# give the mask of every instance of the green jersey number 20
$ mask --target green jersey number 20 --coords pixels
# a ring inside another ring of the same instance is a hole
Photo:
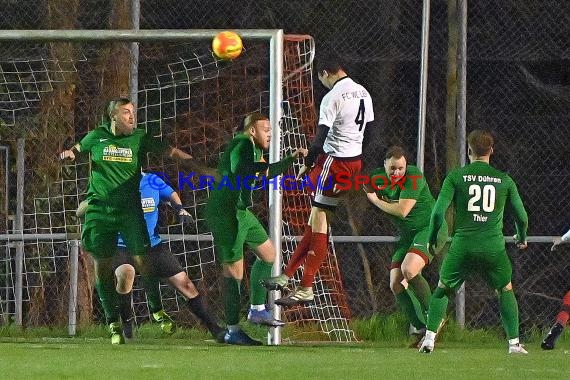
[[[485,185],[482,187],[476,184],[469,185],[469,194],[471,197],[469,200],[467,208],[469,212],[480,212],[482,207],[483,212],[490,212],[494,211],[495,206],[496,190],[493,185]]]

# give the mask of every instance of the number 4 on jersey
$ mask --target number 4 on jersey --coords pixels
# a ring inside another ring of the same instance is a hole
[[[357,125],[359,125],[359,131],[363,130],[364,125],[365,115],[365,106],[364,101],[365,100],[361,99],[360,100],[358,111],[355,120],[354,120]]]

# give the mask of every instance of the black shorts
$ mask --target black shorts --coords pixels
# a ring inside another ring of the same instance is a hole
[[[149,263],[152,274],[162,279],[171,277],[181,272],[185,272],[177,258],[172,253],[168,248],[168,244],[164,243],[160,243],[153,247],[152,247],[148,255]],[[113,259],[113,271],[121,265],[126,264],[134,265],[132,257],[128,252],[126,248],[119,247],[117,255]]]

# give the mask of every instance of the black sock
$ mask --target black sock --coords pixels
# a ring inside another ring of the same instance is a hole
[[[131,319],[133,318],[131,300],[131,296],[132,292],[128,292],[130,293],[123,294],[119,294],[119,311],[121,318],[122,322],[125,323]]]
[[[214,337],[218,335],[222,329],[217,323],[211,314],[208,310],[200,294],[194,298],[188,299],[188,304],[190,309],[197,318],[204,324]]]

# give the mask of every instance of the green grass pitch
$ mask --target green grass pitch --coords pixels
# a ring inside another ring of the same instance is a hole
[[[253,379],[257,378],[286,379],[499,379],[568,379],[570,375],[570,347],[560,348],[550,352],[543,351],[536,345],[527,345],[529,355],[512,356],[497,342],[490,344],[441,343],[432,354],[419,354],[417,350],[390,345],[368,344],[363,343],[336,345],[297,345],[246,347],[219,345],[212,342],[178,340],[174,343],[162,344],[162,340],[144,340],[121,346],[111,346],[107,339],[52,339],[27,340],[0,343],[0,377],[7,379]]]
[[[242,347],[218,344],[209,339],[204,331],[181,329],[170,337],[161,337],[156,325],[145,325],[138,331],[137,338],[121,346],[112,346],[102,327],[83,328],[75,338],[65,337],[65,329],[36,329],[22,330],[13,326],[0,328],[0,379],[155,379],[348,379],[396,379],[400,380],[459,379],[507,380],[512,379],[570,379],[570,334],[567,330],[553,351],[540,350],[541,331],[529,332],[525,338],[525,347],[529,350],[529,355],[508,355],[505,341],[499,330],[462,330],[452,322],[446,326],[433,354],[419,354],[416,349],[407,348],[410,338],[405,335],[405,323],[401,317],[391,317],[375,317],[365,321],[354,321],[353,326],[362,342],[340,344],[324,342],[290,344],[287,338],[282,346]],[[264,340],[266,329],[248,327],[248,331],[256,338]],[[286,336],[292,331],[285,329],[282,335]]]

